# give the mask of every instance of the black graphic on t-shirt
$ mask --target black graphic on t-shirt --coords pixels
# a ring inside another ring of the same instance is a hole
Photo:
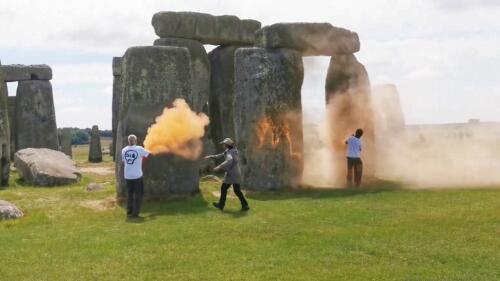
[[[126,161],[127,164],[134,164],[135,160],[138,158],[138,154],[137,151],[133,150],[127,150],[125,153],[124,157]]]

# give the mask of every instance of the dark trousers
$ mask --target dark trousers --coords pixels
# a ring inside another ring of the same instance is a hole
[[[144,189],[142,177],[138,179],[133,179],[131,180],[127,179],[126,182],[128,194],[127,195],[127,215],[132,216],[138,216],[139,214],[142,201],[143,197]]]
[[[234,192],[239,199],[241,203],[242,206],[244,207],[248,206],[248,204],[242,192],[241,191],[240,184],[233,184],[233,186]],[[228,189],[230,188],[231,184],[223,183],[221,187],[221,194],[219,202],[219,205],[223,207],[225,206],[225,203]]]
[[[361,184],[363,166],[362,162],[360,158],[353,158],[347,157],[347,182],[349,186],[352,186],[353,182],[353,173],[354,175],[354,179],[355,185],[359,187]]]

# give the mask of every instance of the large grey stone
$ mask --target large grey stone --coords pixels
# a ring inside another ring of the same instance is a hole
[[[303,66],[301,54],[296,51],[288,49],[239,48],[235,53],[234,109],[234,116],[237,145],[241,152],[242,156],[243,183],[245,188],[263,190],[278,189],[297,186],[300,182],[303,168],[303,142],[301,104],[301,87],[303,79]]]
[[[356,33],[345,29],[332,26],[330,23],[278,23],[261,28],[256,34],[255,46],[269,48],[291,48],[299,51],[305,56],[317,56],[322,55],[329,56],[333,56],[341,54],[351,54],[359,51],[360,47],[359,37]]]
[[[5,220],[12,219],[16,219],[21,217],[24,216],[23,212],[17,207],[13,204],[9,202],[2,200],[0,200],[0,221]]]
[[[71,145],[72,137],[72,129],[70,128],[64,128],[61,130],[60,139],[61,151],[70,157],[72,157],[72,143]]]
[[[121,74],[122,72],[121,67],[122,61],[122,57],[114,57],[112,62],[113,76],[113,83],[112,106],[112,138],[113,136],[111,147],[111,151],[115,151],[116,141],[116,136],[118,121],[119,110],[121,102],[122,94],[123,94],[122,87],[122,78]],[[111,153],[114,161],[115,159],[115,153]]]
[[[363,172],[364,179],[374,178],[375,168],[375,149],[374,122],[375,118],[371,96],[371,87],[367,72],[364,66],[358,61],[354,55],[339,55],[331,58],[327,74],[325,89],[326,98],[330,122],[330,136],[332,141],[334,166],[338,168],[335,174],[337,175],[337,181],[345,181],[346,168],[345,159],[345,147],[344,142],[347,137],[353,134],[358,127],[364,129],[362,158],[364,163]]]
[[[209,107],[210,117],[210,133],[218,152],[222,149],[219,143],[220,141],[227,137],[234,139],[235,136],[233,108],[234,90],[235,51],[240,47],[236,46],[220,46],[209,52],[211,70],[210,97]]]
[[[26,148],[47,148],[57,150],[59,146],[52,89],[50,81],[20,81],[17,88],[15,122],[16,134],[15,138],[16,146],[16,151]]]
[[[6,76],[5,81],[8,82],[18,81],[33,80],[52,80],[52,69],[47,65],[27,65],[15,64],[13,65],[5,65],[1,66]]]
[[[8,181],[10,172],[10,124],[8,110],[8,90],[4,78],[6,77],[0,68],[0,186],[4,186],[8,185]]]
[[[226,15],[220,16],[215,16],[208,14],[192,12],[159,12],[154,15],[152,19],[152,24],[157,35],[162,38],[175,37],[196,40],[204,44],[221,45],[236,45],[240,44],[249,45],[253,44],[255,36],[255,31],[261,27],[261,23],[254,20],[240,20],[239,17]]]
[[[9,96],[8,99],[8,112],[9,116],[10,136],[10,153],[11,157],[10,158],[12,162],[14,158],[14,154],[16,150],[15,141],[15,114],[15,109],[16,97],[14,96]]]
[[[123,94],[119,112],[119,119],[117,128],[116,159],[121,159],[121,149],[127,145],[127,136],[134,133],[138,138],[138,143],[142,145],[149,127],[166,106],[170,106],[175,99],[184,98],[189,105],[193,105],[194,98],[192,92],[193,73],[188,48],[158,46],[130,47],[125,53],[122,66]],[[171,155],[155,155],[148,158],[143,165],[144,175],[145,197],[151,199],[168,199],[177,194],[188,194],[199,191],[199,163],[195,161],[190,161]],[[117,193],[118,197],[122,199],[126,197],[126,189],[123,174],[121,161],[116,161]]]
[[[97,163],[98,162],[102,162],[102,153],[100,135],[99,130],[97,125],[93,125],[91,130],[90,137],[89,152],[89,156],[88,158],[89,162]]]
[[[76,167],[76,163],[65,154],[59,151],[43,148],[28,148],[17,151],[15,154],[15,164],[16,168],[24,182],[38,186],[50,186],[70,184],[78,182],[81,178],[81,174]]]

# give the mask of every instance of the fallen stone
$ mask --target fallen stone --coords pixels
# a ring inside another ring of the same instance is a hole
[[[24,182],[38,186],[50,186],[72,184],[78,182],[82,176],[76,167],[76,163],[68,156],[59,151],[43,148],[28,148],[17,151],[15,154],[15,165],[20,175]]]
[[[9,202],[2,200],[0,200],[0,221],[3,220],[16,219],[20,218],[24,216],[23,212],[13,204]]]
[[[222,45],[253,45],[255,37],[255,33],[261,26],[260,22],[253,20],[242,20],[235,16],[223,15],[225,16],[214,16],[209,14],[190,12],[159,12],[154,15],[152,19],[152,24],[157,35],[161,38],[175,37],[196,40],[203,44]]]
[[[20,81],[18,84],[16,99],[15,112],[16,151],[26,148],[48,148],[54,150],[59,150],[59,145],[52,89],[50,81]]]
[[[122,66],[123,92],[123,98],[119,112],[119,119],[117,128],[116,159],[121,159],[121,149],[127,145],[127,136],[134,133],[138,139],[138,144],[142,144],[144,140],[149,127],[166,106],[170,106],[175,99],[183,97],[190,106],[194,104],[195,99],[192,92],[193,74],[188,48],[158,46],[131,47],[125,53]],[[143,164],[144,176],[145,198],[155,200],[169,199],[178,194],[190,194],[199,192],[199,161],[190,161],[171,155],[155,155],[149,157]],[[126,186],[124,181],[121,161],[116,161],[115,167],[117,182],[117,194],[120,199],[126,198]]]
[[[265,26],[256,32],[255,46],[266,48],[289,48],[294,49],[300,52],[305,56],[318,56],[322,55],[329,56],[333,56],[341,54],[351,54],[360,51],[360,43],[358,35],[354,32],[341,28],[335,27],[328,23],[279,23],[268,26]]]
[[[97,183],[91,183],[89,184],[88,184],[86,189],[88,192],[92,192],[102,190],[105,188],[104,185]]]
[[[12,65],[5,65],[1,66],[6,76],[5,81],[8,82],[20,81],[31,80],[52,80],[52,69],[47,65],[28,65],[14,64]]]
[[[234,116],[236,139],[236,145],[240,151],[243,176],[243,184],[245,188],[260,190],[270,190],[296,186],[300,183],[303,167],[303,142],[301,104],[301,89],[303,78],[303,68],[302,57],[299,52],[289,49],[240,48],[236,51],[235,60]]]
[[[98,162],[102,162],[102,153],[100,135],[99,130],[97,125],[94,125],[91,130],[90,137],[89,152],[89,156],[88,158],[89,162],[98,163]]]

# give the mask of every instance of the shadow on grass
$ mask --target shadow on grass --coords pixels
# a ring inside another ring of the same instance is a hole
[[[247,191],[246,196],[251,199],[261,201],[284,200],[298,198],[309,198],[313,199],[332,198],[348,197],[385,192],[391,192],[403,189],[402,188],[401,184],[395,182],[381,181],[377,181],[376,183],[368,184],[358,188],[326,188],[304,187],[274,191]]]

